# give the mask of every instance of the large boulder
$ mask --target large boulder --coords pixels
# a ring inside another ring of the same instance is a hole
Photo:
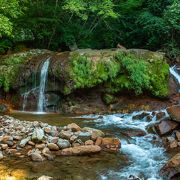
[[[168,106],[167,111],[168,113],[172,119],[173,120],[180,123],[180,105],[177,105],[169,107]]]
[[[159,135],[164,135],[170,133],[175,129],[178,127],[178,123],[175,122],[170,120],[162,120],[160,123],[155,126],[156,129]]]
[[[69,148],[63,149],[61,153],[63,155],[83,155],[97,153],[101,151],[101,147],[96,145],[86,145],[84,146],[80,146]]]
[[[166,179],[170,179],[176,175],[178,175],[180,172],[180,153],[177,154],[169,160],[161,170],[161,172],[162,176],[166,178]]]

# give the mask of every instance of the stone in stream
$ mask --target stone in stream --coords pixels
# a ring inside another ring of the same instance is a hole
[[[132,117],[132,119],[136,120],[140,119],[138,120],[141,120],[150,114],[146,112],[142,112],[141,114],[138,114]]]
[[[33,134],[32,133],[32,138],[31,138],[33,142],[41,142],[43,140],[44,136],[44,131],[40,128],[35,128]]]
[[[44,149],[46,145],[43,143],[39,144],[36,144],[35,147],[37,149]]]
[[[168,106],[167,111],[172,120],[177,122],[180,123],[180,105],[177,105],[169,107]]]
[[[156,115],[156,119],[159,120],[166,116],[166,113],[164,112],[158,112]]]
[[[167,134],[171,132],[178,127],[178,123],[168,120],[162,120],[159,124],[155,125],[155,128],[159,135],[163,135]]]
[[[96,145],[90,145],[86,146],[80,146],[63,149],[61,152],[61,155],[83,155],[97,153],[101,151],[101,147]]]
[[[162,176],[166,179],[170,179],[176,175],[177,175],[177,177],[180,172],[180,153],[177,154],[170,159],[161,170],[161,172],[160,170]]]
[[[60,139],[59,137],[57,144],[61,150],[62,149],[69,148],[71,145],[69,141],[65,139]]]
[[[104,138],[103,137],[101,146],[103,150],[113,151],[117,152],[120,148],[121,147],[121,143],[119,139],[117,138]]]

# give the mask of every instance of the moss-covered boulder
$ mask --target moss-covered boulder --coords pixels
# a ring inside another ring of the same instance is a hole
[[[90,88],[100,85],[102,86],[102,91],[106,93],[117,93],[123,91],[129,91],[133,92],[138,95],[145,92],[153,95],[159,97],[164,97],[168,96],[169,67],[167,63],[163,53],[147,51],[147,50],[127,50],[121,50],[116,49],[112,50],[80,50],[76,51],[66,54],[66,60],[60,61],[65,57],[63,52],[59,57],[59,62],[63,62],[58,66],[54,66],[53,70],[56,78],[60,80],[63,79],[63,88],[62,92],[65,94],[69,94],[77,89],[81,89]]]
[[[157,52],[153,52],[146,50],[137,50],[133,49],[127,50],[114,49],[104,50],[95,50],[88,49],[84,50],[80,50],[69,52],[56,53],[45,50],[33,50],[0,58],[0,85],[6,92],[10,89],[19,89],[23,92],[29,81],[31,81],[30,86],[33,82],[37,87],[39,79],[38,72],[39,71],[43,61],[49,57],[51,57],[50,62],[47,91],[60,93],[66,95],[70,94],[77,90],[93,88],[100,86],[103,94],[114,94],[123,91],[128,91],[138,95],[144,93],[148,93],[158,97],[164,97],[168,96],[169,67],[163,53]]]

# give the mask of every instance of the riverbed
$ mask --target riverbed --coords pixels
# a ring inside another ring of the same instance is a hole
[[[41,176],[44,175],[50,176],[56,179],[71,179],[76,180],[93,179],[104,180],[108,179],[119,180],[131,180],[137,178],[141,180],[164,180],[159,174],[159,171],[168,159],[169,155],[165,153],[165,150],[162,145],[161,140],[156,134],[150,134],[146,131],[146,127],[156,119],[154,119],[150,122],[145,118],[140,120],[138,119],[132,119],[132,117],[143,112],[135,112],[131,114],[96,115],[72,116],[66,116],[58,114],[37,114],[21,112],[14,112],[10,115],[21,120],[46,122],[51,125],[60,126],[64,126],[73,122],[77,124],[81,127],[90,127],[100,129],[110,137],[118,137],[121,141],[122,147],[118,153],[114,153],[102,152],[95,155],[73,157],[75,156],[65,157],[56,157],[54,161],[34,162],[31,161],[27,158],[7,158],[0,162],[0,166],[1,180],[4,177],[9,177],[11,178],[16,177],[16,179],[36,179]],[[123,132],[133,132],[133,129],[142,132],[140,136],[134,134],[130,135]]]

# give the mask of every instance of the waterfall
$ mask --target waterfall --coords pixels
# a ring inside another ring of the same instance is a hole
[[[174,77],[177,81],[178,83],[179,86],[180,84],[180,74],[178,74],[177,69],[177,68],[178,67],[174,66],[170,68],[170,72]]]
[[[40,112],[44,112],[45,96],[45,90],[47,78],[48,73],[48,69],[50,61],[49,62],[50,58],[48,58],[43,64],[42,68],[41,69],[40,78],[39,93],[37,108],[37,111]]]

